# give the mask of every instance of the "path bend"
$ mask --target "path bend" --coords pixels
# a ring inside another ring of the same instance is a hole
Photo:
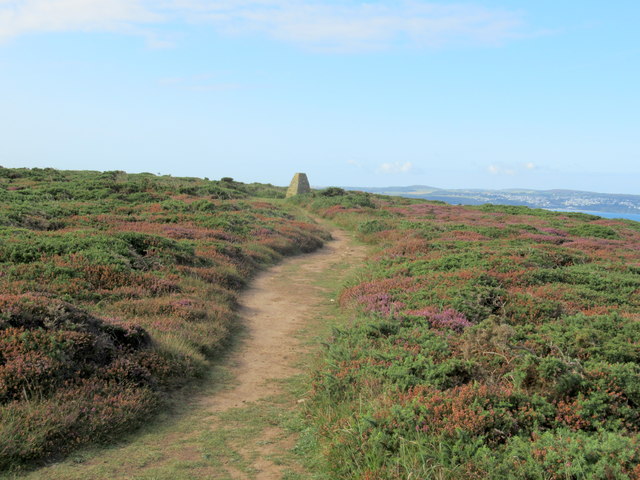
[[[338,229],[332,229],[333,240],[315,252],[287,258],[277,265],[257,275],[241,296],[239,314],[245,331],[222,363],[214,368],[221,371],[176,414],[166,414],[162,421],[155,422],[120,445],[78,453],[62,462],[38,470],[24,477],[36,479],[121,479],[174,480],[187,479],[256,480],[305,479],[309,475],[290,452],[297,442],[297,434],[285,425],[295,414],[301,400],[289,392],[285,384],[309,369],[309,352],[314,351],[313,337],[323,332],[322,323],[335,313],[335,305],[328,296],[343,282],[346,273],[361,264],[367,253],[366,247],[355,243],[350,234]]]

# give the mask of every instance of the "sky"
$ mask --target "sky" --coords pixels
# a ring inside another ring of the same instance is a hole
[[[636,0],[527,1],[515,0],[421,1],[273,0],[0,0],[0,165],[7,167],[50,167],[63,169],[120,170],[218,179],[222,177],[287,185],[295,172],[306,172],[313,186],[381,186],[426,185],[444,188],[560,188],[640,195],[640,3]]]

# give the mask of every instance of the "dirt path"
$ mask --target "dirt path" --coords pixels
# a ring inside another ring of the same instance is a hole
[[[335,312],[335,304],[330,296],[342,282],[348,271],[358,265],[367,253],[365,247],[355,244],[347,233],[335,229],[332,233],[334,239],[317,252],[286,259],[280,264],[257,276],[241,298],[240,314],[246,328],[242,338],[222,364],[218,366],[202,392],[196,398],[184,399],[187,403],[117,446],[78,453],[65,461],[32,473],[26,478],[85,479],[195,479],[264,480],[309,478],[291,450],[297,443],[296,412],[303,400],[306,382],[301,374],[309,367],[309,354],[327,330],[323,325]]]
[[[334,231],[335,241],[316,253],[286,260],[281,264],[258,276],[241,298],[240,315],[247,329],[248,337],[230,358],[233,376],[238,383],[235,387],[208,398],[204,401],[212,412],[217,412],[261,399],[278,392],[279,387],[272,380],[286,378],[300,371],[291,362],[302,350],[301,340],[294,335],[308,323],[311,316],[319,313],[325,300],[321,287],[314,284],[319,274],[323,274],[335,264],[337,259],[344,261],[354,253],[343,233]]]
[[[247,337],[240,348],[235,351],[230,359],[231,371],[237,384],[233,387],[203,400],[203,405],[214,414],[282,394],[282,385],[276,381],[286,379],[302,372],[299,363],[301,355],[310,349],[297,334],[308,326],[311,321],[326,311],[332,299],[326,298],[327,286],[319,282],[323,277],[329,278],[335,275],[337,267],[358,264],[364,257],[366,248],[354,245],[345,232],[334,229],[332,233],[334,240],[322,249],[312,254],[289,259],[258,276],[242,296],[240,314],[247,329]],[[268,428],[244,445],[243,450],[261,453],[252,466],[256,476],[231,475],[232,478],[255,478],[259,480],[281,479],[284,469],[282,464],[268,459],[292,447],[295,442],[294,436],[287,436],[277,429]],[[213,418],[214,428],[221,426]]]

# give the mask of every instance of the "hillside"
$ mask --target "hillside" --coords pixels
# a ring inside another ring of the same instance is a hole
[[[285,189],[266,185],[112,172],[62,172],[49,169],[0,169],[0,468],[16,469],[91,442],[109,442],[162,411],[167,394],[201,376],[236,333],[239,292],[254,273],[288,255],[318,249],[330,235],[308,218],[321,217],[366,242],[370,254],[366,261],[343,242],[339,258],[328,258],[335,246],[260,281],[265,296],[258,301],[281,309],[266,315],[264,322],[295,321],[292,302],[306,310],[306,324],[282,329],[296,346],[305,341],[319,350],[317,362],[305,378],[298,375],[299,359],[286,351],[284,339],[274,339],[250,354],[235,349],[236,359],[259,359],[238,369],[237,391],[214,392],[209,404],[229,403],[234,408],[212,419],[210,410],[197,411],[186,427],[151,432],[151,438],[178,439],[193,457],[168,459],[176,447],[168,440],[154,441],[152,454],[174,462],[175,472],[150,457],[142,462],[126,453],[150,450],[137,440],[108,454],[110,471],[174,478],[177,470],[188,478],[251,478],[265,451],[276,472],[284,462],[305,464],[287,471],[288,478],[395,480],[410,478],[477,479],[640,479],[640,223],[514,206],[487,205],[468,207],[330,188],[281,201]],[[279,385],[306,382],[282,397],[245,403],[244,391],[262,395],[256,385],[280,368]],[[79,468],[72,459],[58,467],[72,478],[102,478],[96,459]],[[341,290],[322,306],[321,277]],[[285,442],[273,441],[274,429],[288,430]],[[356,270],[340,288],[342,269]],[[325,342],[318,333],[335,325]],[[300,456],[295,462],[276,449]],[[271,324],[259,331],[266,340]]]
[[[229,179],[218,181],[118,172],[79,172],[48,169],[0,169],[0,436],[0,469],[11,468],[72,449],[87,442],[108,441],[142,423],[161,408],[166,394],[200,376],[234,332],[237,294],[254,272],[286,255],[315,250],[329,237],[322,229],[307,222],[277,200],[257,197],[284,197],[284,189],[260,184],[244,185]]]
[[[345,319],[342,326],[334,330],[313,380],[313,400],[307,406],[328,477],[339,479],[401,479],[412,478],[481,479],[640,478],[640,389],[640,223],[573,213],[564,214],[513,206],[462,207],[333,190],[334,196],[297,199],[309,209],[347,229],[354,231],[377,249],[356,278],[339,296]]]

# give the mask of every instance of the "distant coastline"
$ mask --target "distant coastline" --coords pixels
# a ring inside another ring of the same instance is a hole
[[[523,189],[495,190],[469,189],[446,190],[428,186],[418,185],[400,187],[344,187],[349,190],[357,190],[386,195],[395,195],[410,198],[418,198],[442,201],[450,204],[473,205],[491,204],[502,205],[525,206],[531,208],[540,208],[552,211],[577,212],[598,215],[605,218],[619,218],[640,221],[640,195],[603,193],[568,190],[548,190],[544,191]]]
[[[624,213],[603,212],[595,211],[580,210],[560,209],[547,209],[551,211],[562,212],[571,212],[582,213],[600,216],[601,217],[611,219],[625,219],[640,222],[640,214]]]

